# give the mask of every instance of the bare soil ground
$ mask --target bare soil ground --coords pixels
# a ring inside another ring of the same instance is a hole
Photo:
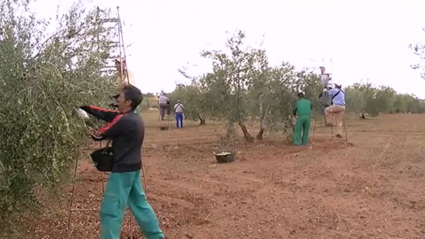
[[[147,120],[147,130],[143,154],[148,198],[159,218],[167,239],[294,238],[425,238],[425,150],[425,115],[398,114],[366,120],[351,120],[347,122],[348,138],[353,145],[347,145],[344,139],[331,138],[330,128],[323,127],[321,123],[316,126],[315,138],[307,147],[297,147],[285,145],[283,136],[266,135],[264,142],[247,145],[239,144],[233,147],[237,152],[236,161],[228,164],[216,164],[212,153],[216,149],[218,138],[223,131],[220,125],[195,126],[189,123],[187,128],[158,131],[156,120]],[[102,181],[106,182],[106,176],[96,172],[86,156],[80,161],[78,178],[86,178],[77,183],[73,208],[92,209],[96,211],[79,211],[72,213],[71,223],[72,238],[81,239],[98,238],[98,210],[102,197]],[[43,217],[31,225],[29,238],[67,238],[68,206],[72,187],[64,188],[63,201],[46,203]],[[130,238],[129,216],[127,214],[121,238]],[[133,226],[135,238],[141,238],[138,227]]]

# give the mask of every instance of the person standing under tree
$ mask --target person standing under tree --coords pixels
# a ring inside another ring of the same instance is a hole
[[[326,121],[333,125],[336,125],[337,129],[337,132],[336,137],[338,138],[342,138],[343,118],[345,110],[345,92],[341,89],[342,87],[341,85],[335,84],[335,88],[331,89],[329,92],[332,98],[331,99],[331,103],[332,105],[326,108],[325,109],[325,116],[327,119]]]
[[[184,107],[180,100],[177,100],[177,104],[174,105],[175,114],[176,126],[178,128],[183,128],[183,115]]]
[[[125,85],[117,98],[118,112],[92,106],[80,106],[81,109],[101,120],[108,122],[106,126],[100,129],[98,135],[92,135],[92,138],[96,141],[107,139],[112,140],[113,160],[112,170],[109,176],[100,211],[100,239],[119,239],[125,209],[128,205],[143,233],[147,239],[164,239],[164,235],[159,226],[158,220],[151,206],[148,202],[141,181],[141,151],[144,138],[144,124],[141,117],[134,111],[141,102],[143,98],[141,91],[133,85]]]
[[[295,109],[293,111],[293,115],[298,117],[297,118],[294,130],[293,143],[295,145],[300,145],[300,139],[302,145],[307,145],[308,141],[310,126],[311,117],[312,111],[312,106],[311,101],[304,98],[304,94],[300,92],[299,94],[298,92],[298,97],[299,99],[297,100]]]

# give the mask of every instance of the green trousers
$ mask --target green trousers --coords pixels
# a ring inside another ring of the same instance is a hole
[[[122,223],[125,210],[128,205],[143,233],[147,239],[160,239],[164,238],[163,233],[159,227],[159,222],[151,206],[147,201],[141,182],[141,175],[140,170],[138,171],[123,173],[111,173],[108,180],[100,212],[100,219],[101,239],[119,239],[120,237]]]
[[[305,115],[307,116],[298,116],[297,119],[295,126],[293,138],[293,144],[296,145],[300,145],[300,139],[302,145],[307,145],[308,141],[310,126],[311,116],[309,115]]]

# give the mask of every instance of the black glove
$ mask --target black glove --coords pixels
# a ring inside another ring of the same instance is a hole
[[[104,138],[101,136],[97,136],[93,134],[90,134],[91,138],[95,141],[102,141]]]

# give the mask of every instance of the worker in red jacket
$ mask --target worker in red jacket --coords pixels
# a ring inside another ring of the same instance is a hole
[[[164,235],[159,226],[158,220],[152,208],[148,202],[141,182],[141,151],[144,138],[144,124],[141,118],[135,111],[135,110],[142,100],[142,94],[139,89],[131,85],[125,85],[117,100],[118,111],[113,111],[92,106],[82,106],[80,108],[99,119],[109,122],[105,127],[101,128],[98,135],[92,135],[93,139],[97,140],[112,139],[113,161],[112,170],[108,180],[100,212],[100,219],[101,239],[120,239],[121,226],[126,206],[128,205],[135,217],[142,231],[147,239],[163,239]]]

